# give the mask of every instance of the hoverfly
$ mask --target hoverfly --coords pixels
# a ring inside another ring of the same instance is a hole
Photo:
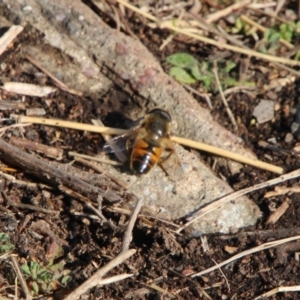
[[[170,134],[171,116],[167,111],[157,108],[150,111],[144,118],[141,125],[133,128],[124,134],[114,138],[104,145],[103,150],[104,152],[111,153],[118,151],[123,151],[132,148],[129,160],[130,171],[138,175],[146,174],[159,163],[169,158],[174,152],[174,144],[170,139]],[[169,156],[164,157],[165,152],[169,152]]]

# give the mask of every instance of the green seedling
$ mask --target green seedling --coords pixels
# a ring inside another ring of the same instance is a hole
[[[7,233],[2,233],[4,232],[0,233],[0,254],[3,254],[9,252],[14,249],[14,245],[10,242],[10,239]]]
[[[190,84],[196,83],[198,81],[202,82],[207,92],[208,91],[216,91],[215,81],[215,77],[212,71],[213,66],[211,62],[204,61],[200,63],[194,57],[189,54],[185,53],[178,53],[169,56],[166,60],[173,66],[170,68],[169,75],[171,76],[181,83]],[[224,89],[230,86],[236,86],[242,83],[232,77],[228,74],[236,67],[235,63],[231,61],[219,61],[218,66],[219,78]],[[244,82],[241,84],[246,85],[251,83]]]
[[[62,253],[61,247],[57,247],[51,254],[49,257],[49,263],[45,266],[41,266],[38,262],[32,261],[28,264],[23,264],[21,267],[29,287],[32,287],[33,293],[37,295],[41,292],[45,293],[49,293],[53,291],[58,286],[65,286],[71,281],[70,270],[64,270],[65,264],[64,260],[56,264],[53,264],[54,259]]]

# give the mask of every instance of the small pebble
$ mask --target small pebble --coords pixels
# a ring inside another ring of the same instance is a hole
[[[268,100],[261,100],[258,105],[254,108],[253,115],[257,120],[257,121],[259,124],[272,120],[274,117],[274,101]]]
[[[293,135],[291,133],[287,133],[285,137],[285,143],[289,144],[290,143],[293,141]]]
[[[275,137],[271,137],[273,138],[269,138],[267,141],[270,143],[275,145],[276,143],[277,145],[277,141]]]

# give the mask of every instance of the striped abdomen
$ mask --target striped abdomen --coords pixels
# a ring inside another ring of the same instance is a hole
[[[143,174],[147,173],[157,164],[160,159],[163,152],[163,148],[154,146],[149,143],[148,143],[142,139],[138,139],[137,141],[136,139],[135,145],[132,151],[130,165],[131,170],[135,173],[140,175]]]

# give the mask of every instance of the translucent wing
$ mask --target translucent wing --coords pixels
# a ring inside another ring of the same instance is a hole
[[[140,127],[135,127],[130,130],[124,134],[116,137],[112,139],[103,146],[102,151],[106,153],[110,153],[123,152],[124,150],[128,150],[133,147],[139,128]]]

